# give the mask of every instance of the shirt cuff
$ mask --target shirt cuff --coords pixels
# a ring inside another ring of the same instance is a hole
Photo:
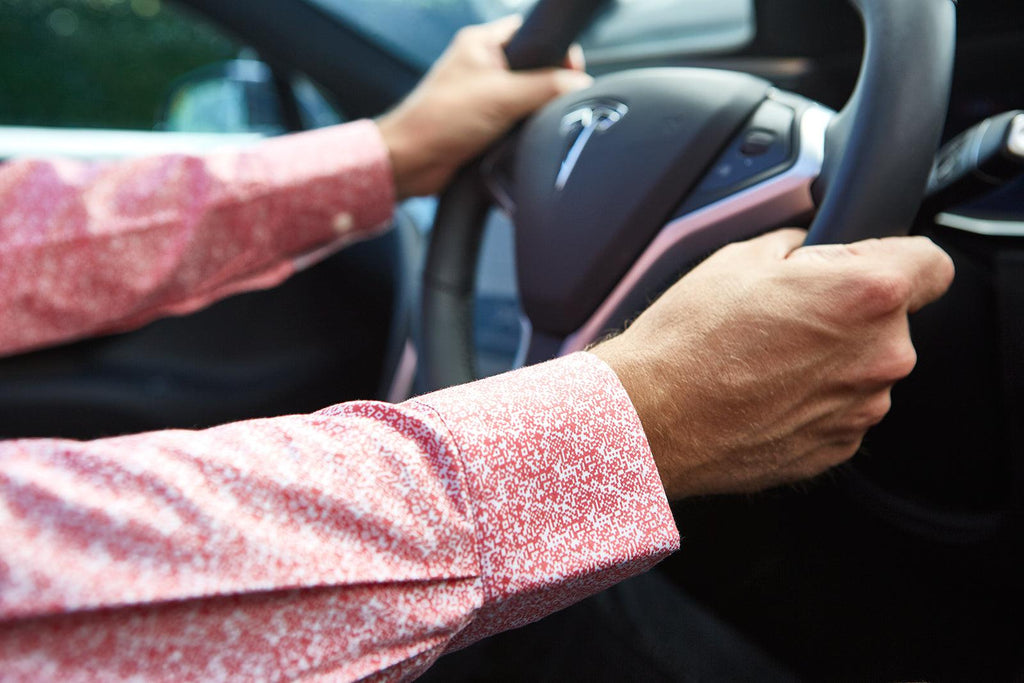
[[[615,373],[592,353],[581,353],[416,399],[441,415],[461,455],[473,503],[484,588],[484,605],[474,622],[455,641],[452,647],[461,647],[490,634],[527,624],[647,569],[678,548],[679,536],[641,422]]]
[[[396,197],[389,152],[375,123],[369,119],[268,139],[249,149],[211,155],[210,169],[232,193],[232,203],[252,201],[266,195],[268,188],[292,188],[271,208],[287,217],[289,229],[276,234],[279,253],[299,255],[332,242],[348,243],[376,234],[390,223]]]

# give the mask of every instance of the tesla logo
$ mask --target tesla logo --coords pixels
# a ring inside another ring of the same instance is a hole
[[[571,140],[571,144],[561,164],[555,183],[556,190],[561,191],[566,185],[586,146],[595,136],[608,130],[622,119],[628,111],[628,107],[624,104],[612,101],[597,101],[583,104],[562,119],[560,130],[561,134]]]

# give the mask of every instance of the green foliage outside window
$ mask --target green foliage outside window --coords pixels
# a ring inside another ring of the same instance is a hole
[[[235,57],[239,46],[205,22],[161,0],[0,0],[0,125],[26,125],[150,129],[172,81],[203,64]]]

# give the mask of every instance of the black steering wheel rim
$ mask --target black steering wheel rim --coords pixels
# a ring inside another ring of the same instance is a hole
[[[906,233],[916,214],[944,123],[950,88],[955,40],[955,0],[850,0],[862,16],[865,32],[865,47],[860,77],[847,106],[832,120],[826,139],[825,163],[813,189],[819,209],[809,231],[808,244],[847,242]],[[479,160],[462,170],[440,200],[424,274],[422,340],[425,377],[430,390],[476,380],[473,344],[473,296],[483,221],[492,203],[481,181]],[[509,48],[510,65],[535,67],[556,61],[601,4],[602,0],[540,1]]]

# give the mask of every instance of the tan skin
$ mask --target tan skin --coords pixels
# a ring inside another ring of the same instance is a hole
[[[681,280],[618,337],[592,349],[615,370],[638,410],[670,500],[711,493],[749,492],[812,477],[848,459],[856,452],[867,429],[881,421],[890,408],[890,388],[912,371],[917,358],[909,336],[908,315],[945,293],[953,278],[952,260],[928,239],[920,237],[866,241],[850,245],[802,248],[803,230],[783,230],[722,249]]]
[[[511,129],[513,125],[556,97],[589,86],[594,80],[583,72],[583,54],[577,45],[567,57],[565,67],[523,72],[509,72],[503,48],[521,24],[520,17],[509,17],[490,24],[464,28],[414,91],[393,110],[378,120],[378,126],[391,153],[398,197],[436,194],[446,187],[455,172]]]
[[[943,295],[954,275],[951,259],[926,238],[892,238],[839,246],[802,248],[803,231],[782,230],[720,250],[670,289],[620,335],[590,350],[615,370],[639,414],[670,500],[696,495],[754,491],[815,476],[853,456],[867,430],[888,413],[892,385],[910,373],[917,359],[908,331],[908,315]],[[400,105],[377,122],[391,154],[398,196],[438,193],[460,167],[484,150],[524,117],[557,96],[589,85],[578,49],[568,56],[566,68],[520,73],[509,72],[501,49],[521,23],[514,18],[462,30],[418,88]]]

